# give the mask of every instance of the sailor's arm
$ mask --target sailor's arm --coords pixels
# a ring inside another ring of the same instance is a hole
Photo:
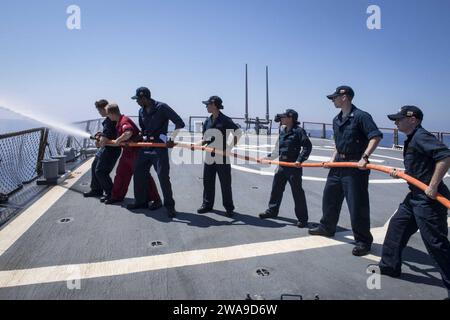
[[[210,142],[205,139],[206,130],[207,131],[204,123],[203,122],[202,131],[202,139],[198,142],[193,145],[200,146],[204,146],[208,144]]]
[[[360,169],[364,169],[369,162],[369,160],[368,160],[370,156],[375,150],[378,146],[382,138],[378,136],[377,136],[371,139],[370,140],[361,160],[359,161],[358,165]]]
[[[438,187],[444,177],[449,169],[450,169],[450,157],[448,157],[438,162],[437,161],[436,165],[430,184],[426,190],[425,189],[425,194],[430,198],[435,200],[438,192]]]
[[[333,153],[329,161],[329,162],[333,163],[331,162],[335,162],[336,158],[336,157],[338,153],[337,149],[335,148]]]
[[[298,163],[302,163],[306,161],[309,157],[312,151],[312,144],[309,138],[306,134],[306,133],[303,132],[300,134],[302,151],[300,152],[296,161]]]
[[[170,140],[173,142],[179,133],[180,129],[182,129],[185,127],[185,123],[184,122],[181,118],[173,109],[166,105],[165,112],[170,121],[175,124],[175,129],[169,139]]]
[[[113,146],[120,146],[120,144],[127,141],[132,137],[133,133],[131,130],[127,130],[119,137],[115,140],[111,140],[111,144],[113,144]]]
[[[99,139],[97,144],[96,142],[96,144],[98,147],[102,147],[102,148],[106,146],[107,144],[111,143],[111,140],[106,137],[107,136],[102,135],[102,137],[101,135]]]
[[[278,138],[274,148],[264,159],[267,160],[273,160],[279,157],[279,140]]]

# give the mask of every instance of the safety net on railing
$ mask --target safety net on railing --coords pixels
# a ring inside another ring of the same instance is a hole
[[[38,176],[38,160],[40,155],[41,145],[44,138],[45,128],[39,128],[10,134],[0,135],[0,193],[8,194],[20,188],[23,184],[32,180]]]

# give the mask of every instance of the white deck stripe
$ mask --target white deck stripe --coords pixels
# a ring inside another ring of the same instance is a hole
[[[291,239],[280,240],[247,244],[218,248],[187,251],[160,255],[133,258],[91,263],[66,265],[17,270],[0,271],[0,288],[4,288],[40,284],[107,277],[117,276],[175,268],[238,260],[286,253],[299,252],[307,250],[333,247],[334,246],[348,244],[353,240],[352,231],[347,231],[336,234],[335,238],[330,238],[315,236],[309,236]],[[383,227],[371,229],[375,243],[382,244],[388,227],[388,222]],[[380,251],[363,257],[374,262],[379,262]]]
[[[351,234],[347,232],[341,234],[335,239],[311,236],[298,238],[240,245],[227,247],[179,252],[168,254],[110,261],[72,265],[53,266],[21,270],[0,271],[0,288],[39,284],[66,281],[76,279],[86,279],[116,276],[167,269],[199,265],[258,257],[335,246],[350,242],[343,236]],[[74,279],[74,273],[78,274]]]
[[[238,260],[286,253],[297,252],[314,249],[326,248],[350,243],[353,238],[351,231],[336,233],[335,239],[315,236],[309,236],[291,239],[280,240],[239,245],[219,248],[196,250],[159,255],[90,263],[55,266],[17,270],[0,271],[0,288],[2,288],[77,280],[117,276],[175,268]],[[382,244],[388,227],[388,221],[383,227],[371,229],[375,243]],[[374,262],[379,262],[380,251],[373,254],[363,257]],[[448,223],[450,227],[450,217]]]
[[[249,173],[257,174],[263,176],[274,176],[276,172],[265,170],[258,170],[231,164],[231,167],[236,170]],[[406,183],[406,181],[402,179],[394,179],[388,178],[386,179],[370,179],[369,182],[371,184],[402,184]],[[305,181],[311,181],[326,182],[327,178],[315,177],[308,176],[304,176],[301,178]]]
[[[90,159],[72,173],[73,178],[69,178],[60,186],[54,186],[47,192],[35,203],[18,216],[0,231],[0,256],[10,248],[53,204],[54,204],[76,183],[91,166],[93,159]]]

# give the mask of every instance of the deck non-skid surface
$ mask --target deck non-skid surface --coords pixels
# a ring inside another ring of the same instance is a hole
[[[287,185],[279,218],[262,221],[257,216],[266,209],[272,182],[271,171],[251,164],[236,164],[232,172],[236,216],[227,219],[223,211],[219,183],[216,189],[216,212],[200,215],[195,212],[202,200],[202,164],[171,164],[171,177],[178,215],[171,221],[163,208],[155,212],[145,210],[129,211],[122,205],[105,206],[96,199],[83,199],[82,192],[88,190],[90,175],[88,162],[63,186],[54,187],[33,205],[34,209],[23,213],[0,231],[0,288],[0,299],[106,299],[112,298],[131,299],[244,299],[247,293],[260,295],[268,299],[279,299],[281,294],[299,294],[312,299],[316,293],[323,299],[441,299],[446,293],[436,269],[427,255],[418,233],[413,236],[405,253],[404,275],[399,279],[381,277],[381,290],[369,290],[366,283],[368,278],[367,265],[378,261],[387,223],[408,190],[406,185],[377,172],[372,172],[370,188],[372,225],[375,242],[372,255],[362,258],[353,257],[351,230],[348,211],[345,204],[341,215],[339,231],[334,239],[309,236],[306,229],[296,228],[291,190]],[[317,223],[321,216],[321,205],[326,169],[306,169],[304,185],[308,203],[311,223]],[[381,164],[402,167],[400,151],[378,150],[373,158]],[[314,140],[313,157],[330,157],[333,147],[328,141]],[[239,145],[236,151],[255,150],[256,142]],[[125,204],[132,201],[133,189],[131,184]],[[67,288],[78,278],[79,289]],[[270,275],[258,275],[257,269],[266,269]],[[69,223],[59,223],[61,218],[73,218]],[[267,150],[271,147],[262,147],[258,150]],[[159,241],[162,245],[152,246]]]

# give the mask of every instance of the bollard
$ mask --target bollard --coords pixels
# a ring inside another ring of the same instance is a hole
[[[70,162],[75,160],[76,156],[76,152],[74,148],[65,148],[64,150],[64,154],[66,157],[66,162]]]
[[[44,159],[46,160],[42,160],[42,165],[44,178],[47,180],[54,180],[58,178],[58,176],[59,160],[53,159]]]
[[[58,160],[58,174],[65,174],[66,170],[66,165],[65,167],[66,162],[66,158],[68,158],[64,155],[59,155],[57,156],[52,156],[52,159]]]

